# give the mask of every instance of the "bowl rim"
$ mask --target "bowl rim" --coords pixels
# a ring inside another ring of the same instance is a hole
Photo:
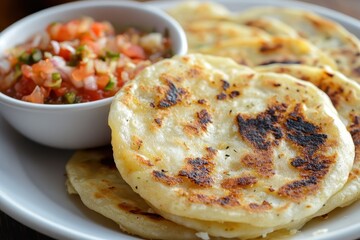
[[[160,9],[147,4],[125,0],[126,1],[108,0],[102,1],[80,1],[65,3],[53,6],[36,12],[24,17],[13,23],[3,30],[0,34],[0,40],[10,32],[27,22],[31,20],[43,17],[43,15],[57,14],[70,10],[75,11],[84,8],[94,8],[98,7],[102,8],[113,7],[123,7],[146,12],[157,16],[165,21],[175,29],[179,38],[180,47],[178,51],[173,54],[176,55],[184,55],[187,51],[187,42],[185,32],[179,23],[169,15]],[[85,109],[94,108],[107,105],[111,102],[114,96],[98,100],[73,104],[42,104],[23,101],[9,96],[1,92],[0,93],[0,103],[14,106],[20,108],[25,108],[33,110],[44,110],[48,109],[53,110],[72,110],[75,108],[83,108]]]

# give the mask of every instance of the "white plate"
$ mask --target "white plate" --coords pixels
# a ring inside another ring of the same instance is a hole
[[[70,196],[66,193],[65,184],[64,167],[66,162],[73,152],[53,149],[42,146],[25,139],[16,132],[0,117],[0,206],[1,210],[26,225],[43,233],[58,239],[136,239],[120,232],[116,224],[89,210],[80,203],[78,197]],[[332,212],[327,220],[318,220],[311,223],[291,239],[354,239],[360,237],[360,202],[349,207]],[[243,0],[241,1],[222,1],[226,6],[235,11],[251,6],[269,4],[274,5],[299,7],[311,10],[333,19],[340,23],[360,38],[360,21],[331,10],[316,6],[293,1],[267,0]],[[150,4],[163,8],[170,6],[177,2],[163,1]]]

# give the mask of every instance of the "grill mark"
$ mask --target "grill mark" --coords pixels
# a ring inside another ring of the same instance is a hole
[[[229,82],[225,81],[226,80],[221,80],[222,84],[222,88],[224,91],[228,89],[230,86]]]
[[[133,135],[132,137],[131,135],[131,149],[135,150],[139,150],[141,147],[143,143],[143,141],[138,137]]]
[[[230,190],[234,190],[239,189],[251,187],[255,184],[257,183],[257,181],[256,177],[252,176],[247,176],[243,177],[229,178],[222,181],[221,186],[226,189]]]
[[[188,134],[189,135],[199,135],[200,133],[199,128],[197,126],[191,125],[185,125],[184,128],[184,132]]]
[[[118,204],[118,207],[123,210],[131,213],[134,214],[142,215],[150,218],[156,220],[161,220],[165,219],[161,216],[155,213],[151,213],[143,211],[141,209],[124,202],[122,202]]]
[[[275,174],[273,161],[272,160],[272,151],[257,151],[257,152],[250,154],[245,155],[241,160],[241,161],[245,166],[250,168],[254,170],[260,175],[264,177],[270,177],[274,175]]]
[[[323,178],[329,171],[330,167],[334,162],[337,155],[327,156],[322,155],[320,151],[326,143],[328,136],[321,133],[321,128],[305,120],[303,113],[301,111],[301,105],[297,104],[291,111],[287,111],[287,106],[283,105],[275,105],[260,113],[256,117],[252,118],[238,114],[236,119],[241,137],[252,146],[253,152],[244,156],[240,160],[244,166],[253,169],[258,174],[264,177],[269,177],[275,174],[271,155],[273,154],[273,146],[278,145],[281,138],[285,138],[295,145],[300,153],[300,155],[290,160],[289,164],[299,172],[299,179],[283,185],[278,190],[278,195],[290,199],[294,201],[298,201],[310,194],[315,194]],[[360,144],[360,126],[351,128],[353,135],[358,134],[358,139]],[[360,117],[354,119],[353,123],[360,123]]]
[[[351,171],[349,175],[349,180],[351,180],[359,177],[360,175],[360,171],[358,167],[354,167],[357,166],[358,166],[358,162],[360,161],[360,136],[360,116],[350,116],[352,120],[352,122],[348,128],[351,135],[354,143],[355,145],[355,153],[354,166]]]
[[[254,203],[250,203],[248,206],[250,207],[248,208],[255,212],[259,212],[268,210],[272,209],[272,205],[268,202],[264,200],[261,204]]]
[[[187,163],[186,164],[185,169],[179,171],[178,175],[181,177],[185,177],[187,178],[193,183],[201,187],[211,187],[214,181],[211,176],[211,173],[213,169],[214,165],[213,163],[208,160],[204,158],[198,158],[200,157],[197,158],[190,158],[186,159]]]
[[[240,204],[237,199],[236,195],[233,195],[231,194],[227,196],[221,197],[210,196],[203,194],[192,194],[194,195],[190,195],[189,200],[190,202],[206,204],[207,205],[219,205],[223,207],[230,207],[239,206]]]
[[[280,49],[284,46],[283,45],[278,43],[279,44],[270,44],[265,42],[261,47],[260,46],[259,52],[264,53],[269,53]]]
[[[215,149],[211,147],[206,147],[207,155],[206,154],[205,158],[210,159],[214,159],[214,158],[217,154],[218,151]]]
[[[302,199],[307,195],[316,193],[316,191],[318,187],[318,182],[319,184],[317,177],[313,176],[303,179],[294,181],[281,187],[278,191],[279,196],[281,196],[286,197],[295,201]]]
[[[181,182],[181,179],[176,178],[171,176],[166,175],[164,172],[155,170],[152,173],[152,174],[155,179],[156,180],[166,185],[173,186]]]
[[[293,181],[280,187],[278,191],[279,196],[285,197],[295,201],[299,201],[310,194],[315,194],[323,178],[329,171],[330,167],[335,161],[337,155],[335,154],[331,156],[324,156],[321,152],[321,150],[328,138],[326,134],[320,133],[321,128],[305,120],[301,111],[300,106],[298,103],[289,115],[284,124],[286,131],[286,136],[294,145],[298,147],[300,151],[300,155],[290,160],[290,165],[299,171],[300,180]]]
[[[271,147],[279,144],[279,140],[283,137],[283,133],[281,129],[282,114],[287,110],[287,106],[283,104],[279,104],[268,108],[266,111],[259,114],[254,118],[252,118],[238,114],[236,118],[240,134],[243,139],[252,146],[253,150],[252,154],[247,154],[239,160],[245,165],[245,166],[254,170],[260,175],[264,177],[270,177],[275,174],[273,161],[272,157],[273,151]]]
[[[302,178],[303,177],[307,177],[314,176],[320,179],[329,171],[330,166],[333,161],[329,158],[322,156],[312,156],[307,155],[303,157],[295,157],[290,163],[291,165],[299,170],[300,170]]]
[[[151,162],[151,161],[146,159],[139,155],[136,155],[136,160],[143,164],[144,164],[150,167],[154,166]]]
[[[160,128],[162,125],[162,119],[160,118],[155,118],[154,121]]]
[[[195,66],[191,68],[187,71],[187,76],[191,77],[189,78],[194,78],[201,75],[202,71],[202,70],[199,66]]]
[[[269,65],[274,64],[301,64],[302,62],[303,61],[293,60],[268,60],[270,61],[266,61],[259,64],[259,66]]]
[[[240,94],[240,92],[238,91],[232,91],[229,95],[230,98],[234,98],[239,96]]]
[[[349,127],[349,131],[351,135],[353,140],[356,147],[360,144],[360,116],[353,116],[352,119],[352,123]]]
[[[269,150],[272,143],[277,143],[273,139],[269,139],[269,135],[273,135],[274,139],[282,139],[283,134],[279,125],[278,126],[279,118],[278,114],[286,110],[286,105],[278,105],[280,106],[275,106],[260,114],[255,118],[251,118],[244,115],[238,114],[236,118],[239,129],[240,134],[243,139],[257,149],[262,150]]]
[[[197,102],[200,104],[206,104],[207,101],[204,99],[199,99]]]
[[[216,96],[217,100],[225,100],[227,96],[225,93],[221,93]]]
[[[334,107],[337,108],[339,103],[341,99],[344,95],[344,88],[343,88],[340,86],[332,86],[327,83],[326,87],[319,87],[330,97],[332,104],[333,102]]]
[[[318,150],[326,141],[328,135],[318,133],[321,129],[309,122],[305,121],[299,112],[299,105],[297,105],[294,111],[289,116],[291,117],[286,120],[285,125],[287,132],[287,138],[295,144],[303,148],[311,154]]]
[[[201,111],[197,113],[198,122],[202,130],[205,131],[207,130],[207,125],[210,123],[212,123],[211,116],[207,111],[206,109],[202,109]]]
[[[180,170],[178,174],[178,176],[183,177],[187,177],[190,181],[199,186],[204,187],[209,187],[213,183],[213,179],[210,177],[212,171],[214,167],[214,163],[211,162],[217,154],[217,150],[211,147],[206,147],[205,149],[207,153],[203,158],[189,158],[185,159],[187,163],[185,167],[185,169]]]
[[[167,84],[169,88],[165,95],[164,99],[160,100],[160,101],[157,106],[162,109],[167,108],[168,108],[175,105],[182,100],[180,98],[183,93],[184,95],[184,91],[181,89],[176,88],[176,87],[171,81],[167,81]]]
[[[201,111],[196,113],[196,122],[193,124],[191,124],[191,123],[184,126],[184,132],[190,135],[198,135],[202,132],[206,132],[209,124],[212,123],[212,118],[210,114],[208,113],[206,109],[202,109]]]

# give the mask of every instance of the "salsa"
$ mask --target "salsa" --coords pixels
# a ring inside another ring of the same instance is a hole
[[[172,56],[170,39],[167,35],[156,32],[145,32],[135,28],[128,28],[123,31],[116,33],[113,26],[108,22],[100,22],[88,17],[64,22],[57,22],[49,24],[45,31],[34,36],[25,43],[9,49],[0,61],[0,91],[8,96],[25,101],[36,103],[55,104],[69,104],[93,101],[113,96],[126,82],[134,78],[141,70],[155,62]]]

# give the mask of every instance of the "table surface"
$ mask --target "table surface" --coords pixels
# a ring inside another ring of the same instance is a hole
[[[64,2],[70,2],[65,0],[47,0],[39,1],[43,4],[34,7],[34,5],[24,6],[28,9],[19,9],[19,6],[23,6],[18,2],[20,1],[21,3],[30,2],[33,4],[33,1],[7,0],[2,0],[2,7],[0,11],[0,29],[4,28],[13,22],[24,16],[40,9],[43,7],[47,7],[58,4]],[[16,221],[4,213],[0,211],[0,238],[4,240],[16,239],[39,240],[48,240],[52,239],[27,227]],[[360,0],[302,0],[302,1],[311,3],[327,7],[339,11],[356,18],[360,18],[359,16],[360,8]],[[12,8],[16,9],[16,14],[11,16],[8,14],[9,12],[13,13]]]

